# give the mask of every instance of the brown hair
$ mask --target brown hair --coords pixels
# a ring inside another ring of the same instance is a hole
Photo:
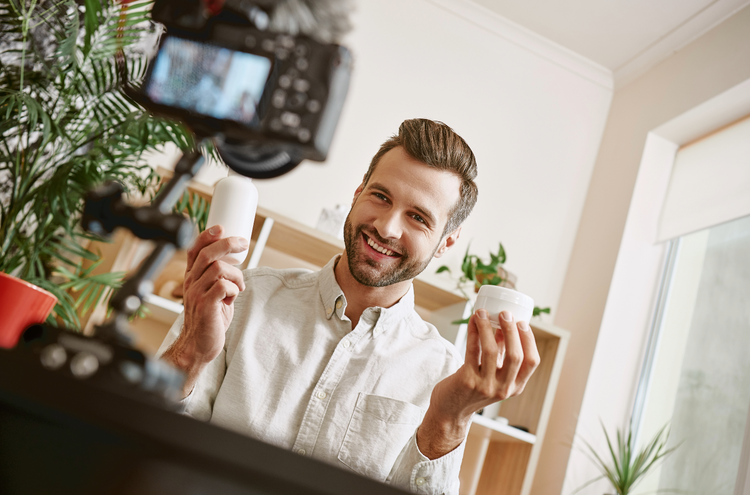
[[[478,189],[474,181],[477,174],[477,166],[474,154],[465,141],[448,126],[442,122],[425,119],[411,119],[405,121],[400,125],[398,134],[385,141],[373,158],[363,180],[363,185],[367,184],[379,160],[392,149],[400,145],[412,157],[435,169],[452,172],[461,179],[460,198],[450,211],[448,220],[443,232],[444,236],[458,228],[471,212],[477,200]]]

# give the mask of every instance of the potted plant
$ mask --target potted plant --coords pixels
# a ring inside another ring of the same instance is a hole
[[[479,256],[469,253],[470,246],[468,247],[461,264],[461,274],[457,280],[457,287],[466,299],[471,299],[464,289],[469,283],[477,293],[482,285],[496,285],[515,289],[516,277],[505,269],[503,265],[507,259],[506,251],[500,242],[497,253],[490,253],[490,260],[486,264]],[[550,307],[542,308],[534,306],[532,317],[543,313],[550,314]],[[438,268],[436,273],[447,272],[452,275],[450,268],[444,264]],[[469,319],[453,321],[453,324],[468,323]]]
[[[607,479],[617,495],[630,495],[634,487],[645,478],[648,473],[679,446],[667,448],[669,433],[668,424],[661,428],[653,438],[649,441],[636,453],[635,439],[632,434],[632,424],[628,427],[626,432],[617,430],[615,446],[602,423],[602,427],[607,443],[608,449],[605,453],[600,455],[589,443],[582,439],[586,449],[586,453],[602,474],[579,487],[574,493],[578,493],[586,487],[602,479]],[[675,490],[663,489],[651,493],[675,493]]]
[[[85,192],[97,184],[111,179],[122,183],[128,193],[145,194],[157,180],[143,153],[170,141],[185,149],[194,146],[190,132],[181,126],[152,116],[120,91],[125,77],[137,85],[145,74],[147,57],[159,34],[149,15],[151,1],[139,2],[100,0],[11,0],[0,6],[0,187],[0,270],[51,292],[58,300],[46,322],[80,329],[79,313],[84,313],[120,284],[124,273],[94,273],[101,256],[86,244],[98,238],[80,230],[79,223]]]

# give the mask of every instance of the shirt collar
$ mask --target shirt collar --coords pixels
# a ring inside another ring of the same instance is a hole
[[[414,293],[413,284],[410,284],[408,291],[397,303],[389,308],[373,307],[366,309],[363,313],[362,318],[373,326],[373,332],[376,337],[385,330],[394,327],[396,323],[404,318],[414,310]],[[336,281],[334,269],[341,255],[336,255],[321,269],[319,280],[319,287],[321,299],[326,318],[330,320],[334,314],[343,319],[347,303],[344,293]]]

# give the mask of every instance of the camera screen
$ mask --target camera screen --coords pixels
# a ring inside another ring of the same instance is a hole
[[[260,56],[175,37],[166,37],[159,50],[146,89],[147,96],[156,103],[183,109],[219,119],[229,119],[253,126],[258,124],[257,107],[264,90],[272,64],[270,59]]]

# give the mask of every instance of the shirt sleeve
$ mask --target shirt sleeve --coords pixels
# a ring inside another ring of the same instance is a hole
[[[390,484],[413,493],[433,495],[459,495],[459,473],[466,443],[466,439],[454,450],[439,458],[431,460],[421,453],[417,446],[416,430],[398,457],[386,481]]]
[[[180,401],[184,413],[199,420],[210,421],[212,414],[213,404],[223,381],[226,370],[226,348],[224,348],[216,358],[203,370],[190,394]],[[184,320],[184,312],[178,316],[157,352],[155,357],[161,357],[166,350],[173,344],[182,331]]]

